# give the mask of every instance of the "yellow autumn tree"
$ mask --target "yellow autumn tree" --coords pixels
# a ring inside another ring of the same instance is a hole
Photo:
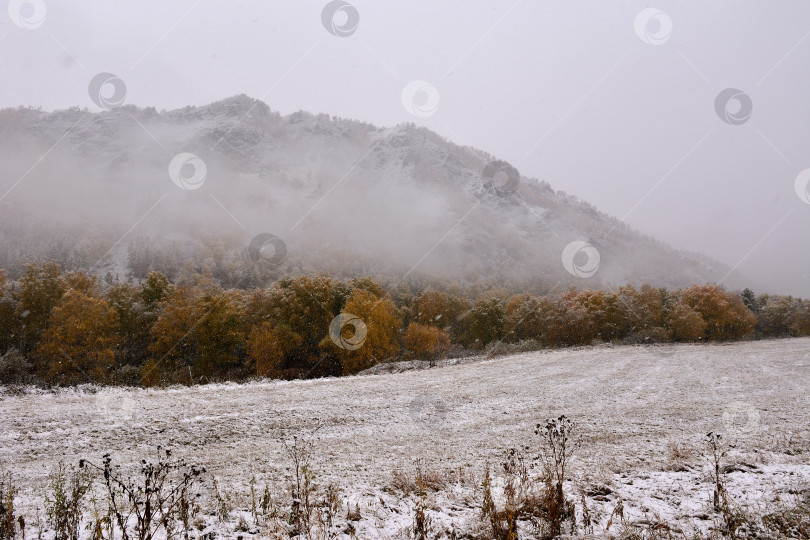
[[[159,302],[163,300],[173,289],[173,287],[166,276],[160,272],[152,271],[148,275],[141,287],[141,296],[147,308],[151,310],[157,306]]]
[[[35,349],[47,325],[51,312],[61,299],[67,287],[59,265],[55,262],[47,262],[40,265],[34,264],[25,264],[25,271],[18,281],[18,286],[14,294],[17,305],[17,315],[22,324],[22,335],[21,352]]]
[[[216,288],[210,288],[203,291],[187,286],[180,286],[169,293],[162,303],[162,312],[151,329],[152,342],[149,349],[156,357],[158,367],[170,382],[187,382],[224,375],[230,370],[238,367],[239,349],[244,343],[244,337],[241,331],[241,312],[233,297]]]
[[[672,337],[677,341],[688,342],[701,340],[705,337],[707,324],[699,312],[691,308],[688,304],[679,301],[672,309],[667,321],[667,326],[672,333]]]
[[[244,346],[244,336],[241,330],[241,312],[234,297],[217,288],[212,288],[205,291],[196,303],[195,310],[201,319],[192,332],[197,345],[197,355],[192,365],[194,377],[226,377],[228,370],[236,370],[239,366],[239,348]]]
[[[760,334],[769,337],[785,337],[791,335],[790,328],[797,301],[789,297],[777,296],[771,296],[767,301],[760,311],[758,319],[757,328]]]
[[[191,382],[193,377],[189,370],[190,366],[197,354],[196,340],[192,334],[199,323],[201,315],[196,308],[197,291],[187,286],[180,286],[171,291],[161,302],[162,311],[150,330],[151,340],[149,350],[154,356],[152,361],[145,363],[142,369],[142,377],[151,381],[155,380],[156,370],[160,377],[171,382]]]
[[[330,278],[322,276],[301,276],[284,278],[273,284],[262,300],[264,305],[259,308],[265,319],[271,321],[276,325],[286,325],[295,334],[300,337],[300,346],[293,351],[290,358],[291,366],[300,370],[303,375],[319,361],[320,352],[319,345],[328,331],[330,322],[339,309],[334,284]]]
[[[363,339],[353,340],[357,327],[347,323],[340,329],[341,335],[348,342],[353,343],[353,350],[337,345],[328,334],[321,342],[321,348],[339,357],[344,374],[356,373],[371,366],[388,357],[395,355],[400,349],[398,334],[402,321],[397,309],[389,297],[379,298],[371,292],[356,288],[349,296],[344,307],[343,313],[359,318],[366,334]]]
[[[88,296],[99,296],[98,281],[96,276],[89,275],[85,272],[80,270],[71,272],[64,275],[65,282],[68,288],[81,292]]]
[[[51,313],[47,329],[44,333],[36,353],[40,372],[46,381],[57,384],[73,384],[83,382],[103,382],[107,380],[110,369],[114,366],[117,322],[117,312],[101,299],[91,297],[79,291],[69,290],[61,300],[60,304]]]
[[[540,297],[528,294],[522,294],[511,297],[505,306],[507,322],[507,338],[511,341],[519,341],[528,340],[545,341],[548,320],[553,311],[552,302],[546,297]]]
[[[157,316],[151,312],[147,311],[141,299],[139,287],[129,283],[116,283],[108,288],[105,294],[105,299],[108,303],[118,314],[118,324],[117,333],[118,337],[117,366],[139,366],[145,361],[150,338],[150,328]]]
[[[0,270],[0,351],[7,351],[10,346],[18,340],[15,339],[20,324],[16,313],[15,304],[13,300],[2,301],[5,295],[6,278],[6,274],[5,270]]]
[[[302,341],[299,335],[293,332],[285,325],[273,327],[269,322],[265,321],[253,328],[249,334],[246,345],[246,367],[258,377],[275,377],[280,376],[285,356],[300,345]]]
[[[458,338],[461,343],[469,347],[482,348],[490,343],[503,339],[506,331],[506,310],[500,298],[486,297],[478,299],[460,323],[461,329]]]
[[[670,337],[669,333],[664,327],[664,308],[663,301],[666,291],[660,290],[644,284],[639,290],[632,285],[626,285],[619,288],[618,300],[622,307],[624,312],[628,335],[633,341],[639,343],[661,341],[668,341]]]
[[[801,300],[796,303],[792,316],[791,329],[792,335],[799,336],[805,336],[810,335],[810,304],[807,300],[801,301]]]
[[[628,332],[630,327],[627,314],[627,308],[620,300],[616,293],[587,289],[580,292],[576,298],[577,303],[586,310],[590,327],[593,333],[592,339],[599,339],[603,341],[612,341],[623,338]]]

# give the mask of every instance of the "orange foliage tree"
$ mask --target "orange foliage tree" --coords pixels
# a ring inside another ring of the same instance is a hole
[[[75,271],[64,274],[64,280],[67,288],[81,292],[88,296],[98,296],[99,294],[98,281],[96,276],[92,276],[83,271]]]
[[[411,323],[408,327],[403,337],[403,345],[420,358],[435,359],[443,356],[450,346],[450,338],[447,332],[434,326],[424,325],[417,323]]]
[[[739,295],[729,293],[721,287],[714,285],[708,284],[704,285],[696,285],[683,290],[681,294],[681,301],[700,314],[706,323],[706,339],[718,341],[740,339],[752,333],[757,320],[755,315],[746,307]]]
[[[415,322],[424,325],[430,325],[446,329],[456,327],[457,318],[466,312],[469,308],[468,302],[462,298],[434,290],[429,290],[421,293],[415,300],[413,305]]]
[[[587,344],[591,343],[598,335],[598,330],[595,325],[593,319],[586,306],[579,301],[579,293],[575,288],[571,288],[559,296],[554,302],[554,310],[551,316],[546,334],[549,346],[567,346]]]

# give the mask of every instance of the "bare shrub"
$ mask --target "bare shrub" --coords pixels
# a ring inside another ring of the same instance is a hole
[[[420,492],[419,482],[423,484],[424,489],[435,492],[445,489],[448,483],[448,478],[451,473],[443,473],[437,470],[425,467],[421,462],[417,462],[416,466],[413,473],[399,467],[394,470],[391,475],[390,487],[406,496]]]
[[[489,357],[493,357],[505,355],[519,354],[520,353],[537,351],[543,349],[543,344],[535,339],[527,339],[513,343],[509,343],[502,341],[495,342],[486,348],[486,355]]]
[[[560,536],[564,522],[569,522],[572,532],[574,524],[574,504],[566,499],[563,490],[563,484],[566,476],[568,464],[577,445],[572,436],[575,425],[572,421],[563,415],[555,419],[549,419],[545,426],[537,425],[534,433],[541,438],[540,459],[543,470],[543,478],[544,488],[539,505],[544,511],[544,516],[547,527],[545,533],[548,538]]]
[[[85,499],[92,486],[92,479],[86,471],[80,470],[68,469],[60,463],[50,477],[50,491],[45,500],[46,512],[50,526],[54,529],[55,540],[78,540],[80,534],[86,503]]]
[[[390,485],[391,490],[396,490],[406,495],[414,490],[414,483],[409,473],[405,470],[399,467],[397,467],[392,471]]]
[[[484,479],[482,483],[483,496],[482,509],[482,518],[485,520],[489,519],[496,510],[491,490],[492,482],[489,465],[487,465]]]
[[[136,387],[141,385],[141,370],[139,367],[132,365],[124,365],[113,372],[111,379],[114,384],[125,386]]]
[[[535,432],[542,439],[536,463],[525,457],[529,447],[509,449],[499,471],[502,475],[504,503],[503,508],[498,508],[492,494],[493,482],[489,466],[487,466],[483,483],[482,519],[489,524],[491,538],[499,540],[517,540],[520,522],[527,522],[534,525],[540,538],[554,538],[561,535],[565,524],[568,531],[573,532],[575,525],[574,503],[566,499],[563,492],[563,485],[572,453],[577,445],[571,435],[575,425],[564,416],[548,420],[545,425],[537,424]],[[533,478],[530,471],[537,463],[542,468],[540,478]]]
[[[0,540],[11,540],[15,537],[17,524],[24,535],[25,523],[24,519],[21,515],[16,517],[15,516],[14,500],[17,493],[10,474],[4,476],[0,476]]]
[[[722,533],[730,538],[734,539],[739,537],[740,532],[744,532],[749,521],[745,513],[734,507],[723,481],[721,459],[726,456],[727,451],[720,435],[710,431],[706,436],[707,443],[710,453],[710,458],[713,469],[714,488],[713,497],[713,506],[715,511],[720,513],[723,519],[722,528]]]
[[[349,521],[358,521],[362,519],[359,502],[357,502],[353,508],[350,502],[347,506],[347,512],[346,519]]]
[[[685,445],[674,442],[669,442],[667,459],[666,470],[677,472],[684,472],[689,470],[692,468],[688,463],[693,457],[693,453],[691,449]]]
[[[685,540],[688,537],[679,529],[671,525],[657,517],[651,520],[647,519],[632,523],[627,519],[624,513],[624,504],[620,498],[613,510],[606,526],[606,531],[610,530],[614,523],[619,526],[618,537],[619,540],[673,540],[676,538]],[[703,535],[695,534],[692,540],[700,540]]]
[[[792,503],[786,504],[781,504],[779,508],[770,512],[762,517],[762,521],[767,530],[771,531],[782,537],[789,538],[797,538],[806,539],[810,538],[810,493],[805,492],[803,497]]]
[[[267,520],[281,517],[283,515],[281,498],[277,493],[275,489],[271,491],[271,485],[267,482],[262,490],[258,492],[256,477],[252,476],[249,482],[250,494],[250,512],[255,524],[259,525]]]
[[[224,490],[221,490],[218,482],[215,477],[213,480],[213,494],[215,505],[215,513],[217,518],[222,522],[223,522],[229,519],[231,508],[230,500],[231,500],[230,494]]]
[[[313,517],[314,510],[313,499],[314,493],[317,489],[314,472],[311,466],[314,442],[312,437],[304,438],[294,436],[291,441],[282,440],[283,447],[288,458],[293,466],[293,476],[290,487],[291,503],[289,519],[289,524],[293,526],[292,535],[304,535],[307,539],[311,538],[311,532],[314,526]]]
[[[159,534],[169,538],[178,538],[182,529],[184,538],[189,538],[190,523],[197,509],[192,490],[205,471],[203,467],[188,464],[180,459],[172,459],[171,450],[158,447],[156,463],[141,459],[139,475],[136,479],[123,476],[119,466],[114,466],[110,454],[104,454],[101,467],[86,460],[80,461],[80,466],[102,473],[111,513],[121,534],[123,540],[130,539],[130,519],[135,516],[134,537],[140,540],[150,540]]]
[[[315,453],[315,434],[321,428],[319,423],[306,437],[294,436],[290,439],[280,439],[286,455],[292,465],[292,475],[289,486],[291,499],[288,523],[291,527],[290,536],[301,536],[308,540],[331,538],[334,517],[341,507],[339,492],[336,486],[329,484],[323,491],[316,481],[316,474],[312,465],[312,460]]]
[[[725,456],[726,453],[721,442],[721,435],[709,431],[706,436],[708,446],[711,453],[710,457],[714,468],[713,473],[713,477],[715,485],[713,496],[713,506],[716,511],[720,511],[722,505],[726,498],[726,491],[722,481],[720,463],[721,458]]]
[[[504,481],[504,492],[505,502],[503,510],[495,509],[489,516],[492,529],[493,537],[500,540],[518,540],[518,520],[522,515],[531,514],[531,505],[527,504],[530,486],[527,462],[523,454],[518,449],[510,449],[501,465]]]
[[[259,516],[257,502],[255,487],[255,483],[256,481],[255,476],[252,476],[249,483],[250,489],[251,504],[250,511],[251,509],[251,514],[255,523],[259,524]]]
[[[419,464],[417,464],[416,480],[417,492],[417,500],[414,515],[414,521],[412,530],[413,536],[415,540],[428,540],[432,531],[432,521],[428,513],[427,489],[427,485],[422,476]]]
[[[586,535],[593,534],[593,525],[594,521],[591,515],[587,502],[584,490],[580,490],[580,499],[582,507],[582,517],[583,531]]]

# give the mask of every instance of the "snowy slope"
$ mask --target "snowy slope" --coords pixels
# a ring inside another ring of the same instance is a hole
[[[586,500],[602,529],[620,498],[630,519],[660,518],[705,529],[714,523],[709,501],[712,487],[704,441],[705,433],[718,430],[733,446],[724,463],[743,468],[726,476],[733,499],[760,511],[773,504],[775,494],[807,490],[810,473],[807,457],[810,446],[810,338],[723,345],[689,345],[646,347],[600,347],[529,353],[421,371],[320,380],[214,385],[163,390],[83,389],[52,393],[4,394],[0,400],[0,460],[24,483],[27,508],[41,499],[48,469],[60,460],[76,462],[81,456],[97,460],[110,451],[118,462],[130,465],[160,445],[173,447],[175,454],[205,466],[233,496],[233,504],[246,510],[249,478],[280,486],[288,469],[278,437],[306,434],[320,423],[315,467],[321,483],[336,482],[345,502],[360,503],[363,519],[354,523],[360,538],[395,538],[411,523],[413,498],[404,502],[391,488],[393,470],[413,471],[414,460],[455,480],[430,497],[435,523],[474,529],[482,497],[479,486],[486,463],[497,464],[505,449],[524,444],[537,446],[532,427],[546,418],[565,414],[576,422],[581,445],[575,457],[566,490],[579,501],[579,487],[591,493]],[[235,523],[216,524],[212,518],[210,527],[231,531]],[[673,457],[673,445],[679,446],[681,457]]]

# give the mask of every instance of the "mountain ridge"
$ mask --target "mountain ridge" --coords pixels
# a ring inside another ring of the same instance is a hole
[[[246,240],[261,232],[274,232],[290,246],[291,258],[306,260],[297,270],[336,270],[323,262],[339,254],[368,259],[384,273],[401,274],[405,271],[472,282],[482,279],[502,280],[515,285],[542,282],[541,288],[570,285],[600,287],[627,283],[674,287],[721,280],[729,269],[704,255],[674,249],[538,179],[527,177],[483,150],[457,145],[429,129],[409,123],[383,128],[359,121],[300,111],[283,116],[263,102],[241,94],[206,105],[163,111],[129,105],[99,113],[75,108],[51,112],[21,108],[0,110],[0,150],[17,158],[0,165],[0,189],[8,193],[0,208],[16,200],[23,209],[45,196],[30,184],[43,184],[67,205],[45,198],[66,212],[53,212],[49,217],[83,217],[69,210],[72,202],[90,222],[105,223],[114,216],[125,233],[131,223],[138,222],[138,231],[127,233],[124,243],[130,244],[138,234],[186,234],[192,238],[214,231]],[[172,184],[165,169],[173,156],[184,151],[201,157],[208,171],[201,189],[187,192]],[[560,258],[566,246],[575,241],[589,243],[599,252],[599,267],[593,277],[584,279],[566,271]],[[26,171],[34,157],[43,155],[23,183],[13,188],[14,174]],[[102,204],[86,206],[75,193],[89,193]],[[144,213],[157,203],[159,207],[143,219]]]

